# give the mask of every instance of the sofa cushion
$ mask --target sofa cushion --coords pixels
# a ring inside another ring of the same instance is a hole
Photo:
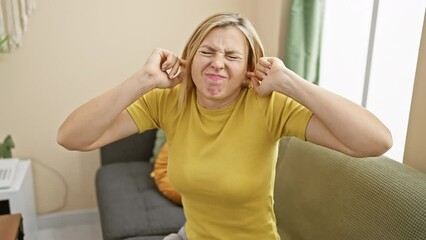
[[[156,133],[155,141],[153,149],[153,154],[149,161],[152,163],[154,163],[158,156],[163,146],[166,142],[166,140],[167,142],[165,133],[162,129],[158,129]]]
[[[275,208],[278,229],[282,238],[287,240],[300,239],[342,239],[346,240],[371,239],[426,239],[426,174],[408,166],[385,157],[357,158],[351,157],[335,151],[294,138],[286,138],[281,141],[280,153],[277,165],[275,188]]]
[[[181,194],[175,190],[175,189],[171,184],[167,173],[168,165],[168,145],[166,142],[161,149],[156,160],[154,164],[154,169],[151,174],[152,179],[153,178],[156,185],[159,191],[167,198],[179,205],[183,205],[182,204]]]
[[[148,162],[151,157],[153,153],[152,149],[153,149],[156,136],[157,129],[152,129],[142,133],[138,133],[133,135],[114,142],[102,147],[100,150],[101,160],[101,164],[104,165],[115,163],[131,162],[136,161],[144,161]]]
[[[158,191],[150,175],[153,166],[148,162],[128,162],[126,163],[115,163],[104,166],[98,170],[96,177],[96,188],[99,208],[104,239],[122,239],[140,236],[157,236],[166,235],[173,232],[177,232],[183,225],[185,220],[182,208],[165,198]]]

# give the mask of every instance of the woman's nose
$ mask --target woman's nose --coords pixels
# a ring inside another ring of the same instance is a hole
[[[223,57],[217,55],[213,57],[212,60],[211,64],[212,68],[217,69],[215,70],[223,69],[225,65]]]

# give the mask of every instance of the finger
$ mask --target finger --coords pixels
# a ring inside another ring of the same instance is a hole
[[[260,58],[258,64],[259,65],[266,69],[270,69],[272,65],[272,59],[267,57],[262,57],[264,58]]]
[[[164,63],[162,65],[162,70],[165,71],[169,70],[175,65],[178,60],[179,59],[175,56],[170,56],[172,57],[168,57]]]
[[[258,82],[262,81],[262,79],[257,77],[255,73],[253,72],[247,72],[246,75],[247,78],[251,81],[252,78],[254,78],[258,81],[260,81]]]
[[[256,68],[254,72],[256,78],[261,81],[262,80],[268,75],[264,72],[262,71],[261,71],[257,68]]]
[[[255,73],[253,72],[247,72],[246,75],[247,78],[250,79],[253,77],[255,77]]]
[[[185,76],[185,72],[184,71],[180,71],[176,77],[175,77],[179,83],[183,82],[183,80]]]
[[[264,60],[266,60],[271,64],[270,67],[271,68],[273,67],[271,66],[276,66],[281,68],[282,67],[286,68],[286,67],[284,63],[281,59],[274,57],[269,57]]]
[[[258,81],[254,78],[251,79],[252,85],[257,95],[258,94],[260,96],[264,96],[268,94],[262,85],[262,82]]]
[[[180,61],[178,57],[177,60],[172,67],[172,68],[169,73],[169,77],[170,79],[174,78],[177,74],[180,68]]]
[[[178,57],[174,54],[172,52],[164,51],[163,54],[163,59],[165,56],[166,60],[162,63],[161,67],[162,71],[168,70],[169,69],[178,61]]]
[[[179,72],[176,76],[170,79],[171,88],[172,87],[173,87],[182,82],[183,77],[183,73],[181,72]]]
[[[257,89],[260,85],[260,81],[259,81],[254,77],[252,78],[251,79],[252,85],[255,90],[257,90]]]
[[[269,73],[270,67],[273,65],[269,64],[267,67],[265,63],[261,63],[260,61],[256,64],[256,68],[255,69],[261,72],[262,72],[267,75]]]

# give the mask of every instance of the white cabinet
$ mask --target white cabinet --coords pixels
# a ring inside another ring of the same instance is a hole
[[[37,231],[37,223],[35,203],[33,177],[32,173],[31,160],[20,160],[17,169],[16,173],[15,178],[11,187],[6,189],[0,189],[0,201],[4,201],[8,202],[11,214],[16,213],[21,213],[23,218],[23,224],[25,236],[25,240],[35,240]]]

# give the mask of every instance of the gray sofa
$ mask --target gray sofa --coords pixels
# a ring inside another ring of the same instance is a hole
[[[164,197],[157,189],[150,175],[153,165],[148,161],[152,155],[156,134],[155,129],[141,134],[137,134],[105,146],[101,148],[101,167],[98,171],[96,177],[96,189],[103,236],[104,240],[116,240],[120,239],[133,240],[159,240],[164,238],[167,234],[178,231],[183,225],[185,221],[182,207],[175,204]]]
[[[385,157],[357,159],[295,138],[284,138],[281,142],[276,174],[275,195],[275,208],[278,230],[283,240],[319,240],[323,239],[356,240],[362,239],[387,240],[397,239],[426,240],[426,174]],[[134,240],[161,239],[169,233],[178,231],[185,221],[182,208],[163,197],[157,190],[150,176],[152,165],[148,160],[152,154],[155,138],[155,130],[138,134],[101,148],[102,165],[97,174],[96,181],[97,196],[103,236],[105,240],[121,239]]]

